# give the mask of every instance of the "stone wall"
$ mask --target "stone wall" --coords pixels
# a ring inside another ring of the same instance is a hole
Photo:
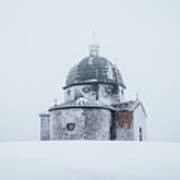
[[[41,140],[49,140],[50,139],[49,128],[50,118],[49,120],[49,115],[40,115],[41,120],[40,118],[41,126]]]
[[[86,108],[73,108],[69,109],[62,109],[56,110],[51,112],[50,119],[50,139],[53,140],[59,140],[74,139],[81,140],[85,139],[90,140],[110,140],[110,129],[112,116],[111,115],[111,111],[109,110],[104,109]]]

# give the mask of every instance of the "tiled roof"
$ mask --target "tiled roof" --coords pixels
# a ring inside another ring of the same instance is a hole
[[[89,56],[80,61],[80,63],[74,67],[72,68],[67,77],[66,84],[64,88],[74,85],[86,83],[92,83],[96,82],[101,83],[114,83],[123,86],[125,89],[125,85],[122,78],[119,70],[108,60],[106,58],[97,56],[93,57]]]

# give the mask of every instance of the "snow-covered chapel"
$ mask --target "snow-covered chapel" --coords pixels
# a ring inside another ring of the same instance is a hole
[[[63,88],[65,93],[65,102],[61,104],[56,104],[45,113],[40,113],[41,129],[41,140],[115,140],[122,141],[126,140],[133,141],[142,141],[146,140],[146,124],[145,126],[146,114],[142,102],[137,98],[134,100],[125,100],[124,93],[126,87],[119,70],[116,65],[114,65],[107,59],[99,55],[99,45],[95,43],[89,46],[89,56],[84,58],[75,66],[71,69],[67,76],[66,83]]]

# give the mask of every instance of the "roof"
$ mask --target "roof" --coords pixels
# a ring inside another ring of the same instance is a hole
[[[50,108],[49,111],[52,111],[60,109],[78,108],[96,108],[105,109],[114,110],[110,107],[102,104],[98,101],[97,101],[83,97],[81,97],[77,99],[72,101],[66,102],[62,104],[58,105],[56,105]]]
[[[73,67],[70,71],[67,76],[66,83],[64,89],[74,85],[84,84],[101,83],[116,84],[120,85],[125,88],[126,88],[121,75],[120,72],[117,67],[110,62],[110,61],[103,57],[97,56],[90,56],[81,60],[79,64]]]
[[[134,100],[133,102],[133,100],[122,102],[119,104],[118,104],[113,105],[113,108],[117,111],[123,111],[121,112],[126,111],[124,112],[129,111],[127,112],[133,111],[141,104],[143,103],[138,99]]]
[[[93,108],[106,109],[117,112],[131,112],[135,111],[136,108],[140,105],[142,105],[142,109],[143,109],[145,115],[147,116],[146,112],[145,111],[144,107],[142,103],[139,99],[122,102],[118,104],[115,104],[111,106],[109,105],[105,105],[97,101],[83,97],[80,97],[80,98],[57,105],[55,105],[48,110],[51,111],[52,111],[60,109],[80,108]],[[40,116],[45,115],[43,116],[48,116],[49,114],[47,113],[43,113],[45,114],[40,114]]]
[[[45,111],[41,113],[38,115],[41,117],[49,117],[50,116],[49,111]]]

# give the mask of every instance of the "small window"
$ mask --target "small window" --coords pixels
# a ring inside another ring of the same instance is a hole
[[[139,141],[143,141],[143,134],[142,129],[143,128],[139,127]]]
[[[69,131],[73,131],[75,128],[75,123],[68,123],[67,126],[67,130]]]
[[[105,91],[109,94],[112,94],[114,89],[112,85],[108,85],[110,86],[105,87]]]
[[[87,92],[91,91],[91,88],[88,86],[83,87],[82,89],[84,93],[89,93]]]
[[[67,94],[70,95],[71,95],[71,90],[67,90]]]
[[[121,92],[122,96],[124,96],[124,91],[122,89]]]

